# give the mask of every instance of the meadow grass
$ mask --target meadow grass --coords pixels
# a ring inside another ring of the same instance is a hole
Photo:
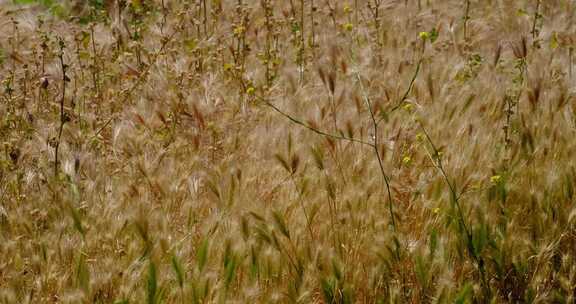
[[[576,4],[566,0],[543,1],[465,0],[288,0],[92,0],[88,1],[6,0],[0,2],[0,303],[572,303],[576,302],[576,104],[572,71]]]

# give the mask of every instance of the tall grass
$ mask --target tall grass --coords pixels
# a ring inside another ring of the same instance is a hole
[[[176,1],[18,1],[0,3],[0,85],[0,303],[573,303],[576,297],[576,142],[576,107],[571,64],[575,44],[572,12],[576,4],[569,1],[326,1],[308,0],[280,1],[198,0]]]

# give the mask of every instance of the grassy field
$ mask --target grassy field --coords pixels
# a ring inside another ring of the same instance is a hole
[[[575,1],[437,0],[92,0],[88,1],[0,0],[0,303],[574,303],[576,299],[576,113],[574,58],[576,5]]]

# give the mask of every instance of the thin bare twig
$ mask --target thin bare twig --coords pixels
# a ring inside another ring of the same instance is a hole
[[[374,130],[373,144],[372,146],[374,150],[379,166],[386,188],[389,202],[388,206],[391,219],[392,226],[395,231],[396,229],[396,225],[395,218],[393,210],[393,203],[390,184],[390,179],[386,173],[383,165],[383,161],[378,147],[379,146],[378,141],[379,137],[378,132],[378,123],[376,120],[375,115],[372,109],[372,104],[368,95],[367,94],[360,76],[357,72],[356,76],[362,92],[364,100],[369,111]]]
[[[301,126],[319,135],[334,139],[348,141],[357,143],[368,146],[373,147],[373,144],[360,139],[352,138],[354,137],[348,137],[341,135],[327,133],[314,127],[291,115],[283,111],[275,105],[263,98],[257,98],[261,101],[268,106],[275,110],[275,111],[291,121],[292,122]]]

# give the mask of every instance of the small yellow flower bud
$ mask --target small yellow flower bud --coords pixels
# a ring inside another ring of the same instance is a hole
[[[347,4],[345,4],[343,8],[344,13],[348,14],[352,12],[352,8]]]
[[[495,175],[491,177],[490,178],[491,183],[496,184],[497,184],[501,183],[502,179],[503,178],[499,175]]]
[[[416,139],[419,143],[420,142],[424,141],[424,137],[425,138],[423,133],[419,133],[416,135]]]
[[[225,63],[223,66],[223,67],[225,71],[229,71],[233,69],[234,67],[234,65],[230,63]]]
[[[351,23],[347,23],[343,25],[343,29],[347,31],[352,31],[353,29],[353,24]]]
[[[419,34],[420,39],[425,40],[426,40],[430,38],[430,33],[425,31],[421,32]]]
[[[406,165],[410,165],[412,160],[410,156],[404,156],[402,160],[402,162]]]
[[[240,26],[236,26],[233,31],[236,36],[238,36],[244,33],[246,29],[245,28],[244,26],[238,25]]]

